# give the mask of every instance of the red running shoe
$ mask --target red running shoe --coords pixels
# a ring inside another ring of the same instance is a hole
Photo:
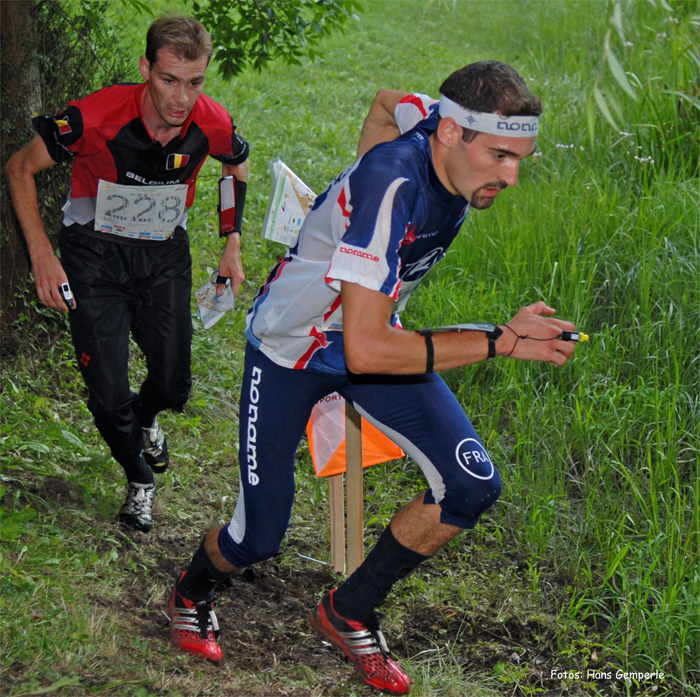
[[[375,615],[367,625],[343,618],[336,613],[333,607],[333,596],[335,591],[331,590],[321,601],[314,612],[310,616],[310,624],[320,634],[341,649],[351,659],[357,673],[367,684],[381,692],[392,695],[408,695],[411,688],[410,679],[399,665],[389,657],[389,651],[379,626],[379,622]]]
[[[199,655],[217,664],[223,657],[222,652],[216,641],[219,635],[219,629],[217,619],[213,609],[213,600],[204,600],[196,602],[183,597],[178,591],[176,582],[172,591],[169,607],[171,622],[171,631],[172,639],[176,647],[182,651],[195,655]],[[183,571],[179,580],[185,575]]]

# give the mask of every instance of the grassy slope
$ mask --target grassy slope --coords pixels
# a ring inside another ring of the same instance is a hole
[[[20,331],[24,351],[3,367],[2,426],[3,523],[0,638],[2,687],[10,694],[31,694],[52,684],[54,694],[246,694],[345,695],[367,693],[341,669],[333,680],[304,661],[261,670],[232,659],[218,670],[170,652],[162,613],[173,572],[185,563],[208,524],[228,519],[237,490],[236,412],[244,311],[280,247],[256,239],[265,210],[269,158],[280,156],[317,191],[352,159],[363,115],[378,87],[436,92],[442,77],[465,62],[494,57],[511,63],[528,77],[546,105],[542,153],[524,167],[521,184],[488,212],[473,215],[462,239],[409,308],[407,326],[459,321],[468,317],[501,321],[523,303],[543,297],[594,336],[564,371],[500,361],[447,375],[500,464],[505,484],[504,497],[479,527],[402,586],[387,607],[389,634],[407,652],[418,695],[527,694],[538,687],[593,694],[594,683],[548,681],[551,669],[667,668],[662,690],[692,682],[698,660],[697,499],[698,189],[692,182],[644,168],[627,136],[592,152],[584,133],[583,94],[600,42],[605,11],[597,4],[495,2],[447,3],[374,2],[346,36],[330,39],[323,61],[292,68],[278,66],[227,85],[210,78],[207,91],[228,106],[253,149],[245,254],[249,277],[234,317],[195,335],[193,396],[184,415],[164,416],[175,465],[161,481],[155,532],[150,537],[121,533],[112,522],[123,495],[121,476],[93,429],[62,322],[46,312]],[[326,484],[314,479],[302,448],[292,529],[277,567],[283,579],[309,574],[309,564],[293,553],[327,559]],[[367,533],[370,538],[387,522],[396,504],[422,485],[409,466],[400,463],[367,472]],[[212,193],[217,171],[206,167],[192,220],[196,284],[203,283],[217,260]],[[423,650],[401,629],[403,616],[422,629]],[[134,383],[144,374],[137,359]]]

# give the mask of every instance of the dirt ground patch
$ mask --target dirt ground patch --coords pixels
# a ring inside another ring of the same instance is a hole
[[[308,624],[308,615],[318,601],[321,592],[332,587],[337,580],[326,567],[305,567],[301,564],[281,563],[274,558],[245,571],[221,585],[217,591],[216,611],[221,629],[220,643],[225,657],[219,667],[192,659],[192,670],[241,670],[251,674],[297,675],[313,671],[322,692],[293,691],[231,692],[238,697],[263,697],[282,695],[293,697],[338,696],[351,694],[375,694],[353,674],[352,666],[341,653],[319,638]],[[504,622],[496,622],[496,616],[446,605],[428,606],[417,601],[400,608],[400,620],[385,625],[385,635],[390,648],[399,661],[450,643],[451,657],[466,670],[491,674],[498,662],[522,666],[528,676],[528,681],[543,690],[556,689],[558,684],[547,679],[543,664],[551,662],[551,647],[555,644],[556,631],[545,620],[513,617]],[[156,643],[165,654],[171,651],[167,603],[170,585],[187,564],[195,547],[176,535],[161,536],[155,544],[164,552],[154,571],[168,588],[159,603],[146,608],[144,599],[152,582],[142,578],[141,590],[124,599],[123,614],[137,619],[134,631]]]
[[[118,593],[109,582],[86,593],[96,618],[106,613],[118,619],[119,636],[99,636],[101,642],[120,641],[112,656],[129,657],[123,668],[98,678],[81,665],[71,673],[90,694],[112,694],[114,681],[146,681],[149,695],[218,695],[222,697],[360,697],[376,694],[355,675],[350,662],[336,649],[320,639],[308,624],[308,617],[323,592],[339,582],[329,567],[309,560],[323,555],[323,539],[307,536],[305,526],[293,527],[279,556],[250,568],[222,584],[217,593],[216,610],[222,632],[219,640],[225,657],[219,666],[175,652],[171,644],[167,603],[174,580],[187,566],[199,541],[192,521],[156,525],[150,535],[115,525],[112,517],[97,522],[102,534],[94,535],[94,557],[118,559],[121,570]],[[388,645],[400,662],[411,661],[408,671],[416,676],[424,663],[445,663],[504,694],[583,695],[621,695],[619,683],[596,681],[580,692],[551,677],[551,670],[561,660],[556,612],[541,597],[535,603],[528,594],[524,564],[490,548],[480,548],[474,559],[474,593],[462,598],[450,592],[451,583],[465,581],[448,559],[429,562],[417,573],[446,581],[444,601],[430,603],[425,594],[394,592],[388,601],[383,626]],[[84,506],[84,494],[80,485],[55,478],[25,477],[20,503],[36,503],[36,499],[51,501],[49,512]],[[579,627],[583,635],[569,659],[574,664],[605,670],[605,664],[594,665],[592,646],[598,646],[594,628]],[[31,669],[20,661],[8,666],[6,687],[25,682]],[[513,594],[520,599],[504,612],[504,600]],[[55,574],[54,568],[41,570],[47,577]]]

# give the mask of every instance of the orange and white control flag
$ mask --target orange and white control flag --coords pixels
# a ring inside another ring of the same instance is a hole
[[[317,477],[324,477],[346,472],[345,412],[345,400],[337,393],[331,393],[318,402],[313,409],[307,428],[309,446]],[[366,467],[404,457],[404,451],[374,426],[362,418],[362,465]]]

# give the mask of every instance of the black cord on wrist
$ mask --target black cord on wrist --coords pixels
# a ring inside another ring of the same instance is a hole
[[[562,339],[564,335],[562,333],[554,337],[548,338],[540,338],[532,337],[528,335],[520,335],[513,329],[507,324],[503,325],[508,328],[516,336],[516,340],[511,351],[504,357],[510,357],[513,353],[520,339],[526,340],[539,341],[549,341],[553,339]]]
[[[520,335],[507,324],[503,325],[508,328],[516,336],[516,340],[511,350],[505,357],[510,357],[513,353],[520,339],[530,339],[529,335]]]

